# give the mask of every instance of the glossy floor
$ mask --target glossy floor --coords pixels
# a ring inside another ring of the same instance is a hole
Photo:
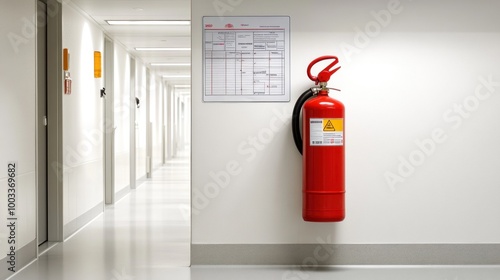
[[[119,280],[131,278],[119,278],[125,272],[147,273],[168,267],[190,267],[190,219],[189,215],[190,203],[190,165],[188,155],[171,161],[155,171],[152,177],[112,206],[107,206],[102,214],[66,241],[58,244],[39,257],[40,258],[11,279],[48,279],[52,280],[65,279],[89,279],[96,280],[100,279]],[[142,276],[131,279],[151,279]]]
[[[165,279],[180,280],[231,280],[235,279],[262,280],[272,279],[283,280],[323,280],[330,279],[357,280],[421,280],[500,280],[500,266],[407,266],[352,266],[330,267],[270,266],[198,266],[188,267],[190,262],[189,249],[190,226],[189,217],[189,162],[186,157],[171,161],[154,173],[153,177],[113,206],[107,207],[104,213],[64,243],[57,244],[29,266],[15,275],[12,279],[19,280],[43,279],[52,280],[161,280]]]

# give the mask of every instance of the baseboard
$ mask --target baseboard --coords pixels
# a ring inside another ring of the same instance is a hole
[[[116,192],[115,195],[115,203],[121,199],[129,193],[130,193],[130,189],[131,191],[130,185],[129,185]]]
[[[141,184],[147,181],[148,181],[147,175],[145,175],[141,177],[136,180],[136,187],[137,187],[141,186]]]
[[[64,225],[64,239],[68,238],[93,219],[103,212],[103,203],[101,202],[83,214]]]
[[[500,265],[500,244],[344,244],[340,245],[326,244],[193,244],[191,248],[191,265],[302,265],[306,266],[323,265]]]
[[[16,251],[16,255],[15,258],[16,262],[15,267],[15,272],[20,270],[27,265],[32,261],[37,258],[37,243],[36,239],[26,245]],[[0,279],[6,279],[15,273],[10,271],[7,269],[11,266],[7,262],[7,257],[0,259]]]

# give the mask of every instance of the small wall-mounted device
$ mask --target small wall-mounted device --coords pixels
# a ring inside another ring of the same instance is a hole
[[[137,97],[135,97],[136,103],[136,107],[139,108],[140,108],[140,99]]]
[[[72,81],[69,69],[70,67],[70,56],[68,48],[64,48],[63,51],[63,60],[64,80],[64,94],[69,96],[72,92]]]

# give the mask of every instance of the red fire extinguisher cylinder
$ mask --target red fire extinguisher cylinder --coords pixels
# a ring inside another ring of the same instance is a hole
[[[303,111],[303,209],[303,217],[304,221],[321,222],[335,222],[344,220],[345,216],[345,169],[344,164],[345,160],[344,137],[344,105],[339,101],[329,97],[327,90],[320,90],[316,97],[311,98],[304,104]]]
[[[330,97],[327,83],[331,76],[341,67],[333,68],[338,62],[338,58],[334,56],[323,56],[316,59],[309,64],[307,71],[309,78],[319,86],[309,89],[298,98],[293,111],[292,122],[292,132],[297,149],[303,156],[303,180],[302,193],[303,199],[302,214],[304,221],[319,222],[337,222],[345,219],[345,146],[344,122],[345,106],[339,101]],[[316,76],[311,75],[311,68],[318,62],[332,59],[334,60]],[[302,137],[300,133],[300,114],[302,110]]]

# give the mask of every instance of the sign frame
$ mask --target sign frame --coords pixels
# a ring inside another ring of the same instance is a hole
[[[223,17],[205,16],[202,21],[203,25],[203,102],[290,102],[290,16],[259,16]]]

